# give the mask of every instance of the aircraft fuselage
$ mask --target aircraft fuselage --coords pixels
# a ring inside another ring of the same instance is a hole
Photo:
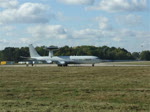
[[[52,61],[53,62],[61,62],[59,63],[63,62],[62,63],[64,62],[68,64],[93,64],[102,62],[103,61],[98,58],[99,57],[93,56],[55,56],[51,57],[47,56],[44,56],[40,57],[32,57],[33,59],[47,61],[48,62]]]

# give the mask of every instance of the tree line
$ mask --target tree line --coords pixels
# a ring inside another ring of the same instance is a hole
[[[132,53],[123,48],[110,47],[106,46],[99,47],[91,46],[81,46],[73,47],[65,46],[63,47],[62,47],[58,50],[54,51],[54,55],[57,56],[74,56],[87,55],[91,55],[99,57],[100,59],[115,60],[150,60],[150,51],[134,52]],[[24,59],[21,57],[30,57],[29,52],[29,51],[28,47],[15,48],[13,47],[6,47],[5,49],[0,51],[0,61],[14,61],[16,62],[21,61]],[[42,56],[47,56],[48,54],[48,50],[44,49],[46,47],[44,46],[37,46],[36,49],[38,53]]]

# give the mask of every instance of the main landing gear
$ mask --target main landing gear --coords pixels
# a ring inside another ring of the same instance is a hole
[[[67,67],[69,65],[67,64],[58,64],[59,67]]]

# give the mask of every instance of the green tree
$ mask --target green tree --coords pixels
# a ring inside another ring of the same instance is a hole
[[[132,55],[135,60],[139,60],[140,58],[140,52],[133,52]]]
[[[142,51],[140,55],[140,59],[143,60],[150,60],[150,51]]]

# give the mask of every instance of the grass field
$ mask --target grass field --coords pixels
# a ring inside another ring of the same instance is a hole
[[[150,112],[150,67],[0,67],[0,112]]]
[[[114,62],[110,64],[115,64],[118,65],[116,64],[127,65],[145,65],[150,66],[150,61],[131,61],[127,62]]]

